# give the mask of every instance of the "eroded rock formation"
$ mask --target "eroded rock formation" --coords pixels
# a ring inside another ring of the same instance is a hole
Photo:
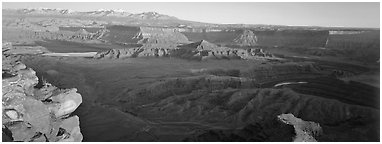
[[[136,58],[134,57],[163,57],[170,56],[172,50],[179,49],[175,46],[177,45],[158,44],[146,44],[144,45],[136,48],[118,49],[114,49],[102,52],[98,52],[94,57],[95,58],[100,59],[104,58],[113,59]]]
[[[193,54],[193,57],[198,57],[201,59],[254,59],[270,59],[275,58],[273,55],[267,52],[263,51],[263,49],[257,48],[250,48],[246,49],[232,48],[218,46],[205,40],[201,40],[201,41],[181,46],[180,47],[179,45],[180,49],[174,50],[175,56],[181,57],[186,53]]]
[[[83,136],[80,131],[79,122],[79,117],[70,115],[82,102],[82,98],[75,88],[71,89],[60,89],[42,80],[39,82],[36,72],[19,61],[19,57],[3,51],[2,62],[2,108],[3,114],[2,119],[3,129],[3,141],[22,141],[43,142],[48,141],[52,142],[61,141],[82,141]]]
[[[141,47],[136,48],[120,49],[113,49],[108,51],[96,53],[98,54],[94,58],[123,58],[142,57],[146,57],[150,56],[155,57],[166,57],[164,56],[172,57],[176,57],[186,59],[195,59],[199,60],[208,59],[276,59],[276,57],[270,53],[266,52],[262,49],[258,48],[240,49],[236,48],[221,47],[203,40],[198,42],[182,45],[177,46],[173,44],[146,44]]]
[[[294,46],[317,47],[324,47],[329,36],[329,31],[322,30],[274,30],[270,29],[258,30],[252,30],[242,28],[242,29],[233,30],[217,31],[208,32],[206,31],[193,31],[191,32],[187,31],[181,33],[185,34],[190,41],[199,41],[203,39],[213,43],[220,44],[228,45],[251,46],[255,45],[264,46],[271,46],[269,47],[278,46]]]
[[[258,39],[256,35],[250,30],[244,30],[242,34],[236,38],[234,39],[234,43],[241,46],[251,46],[258,45],[257,43]]]
[[[158,43],[187,43],[189,42],[186,36],[179,32],[174,29],[160,28],[146,27],[142,27],[141,26],[140,31],[134,38],[138,38],[141,39],[137,42],[140,44],[151,43],[157,44]]]
[[[10,32],[15,33],[17,33],[17,37],[20,39],[42,40],[60,40],[64,41],[85,42],[90,42],[95,40],[100,42],[103,40],[99,39],[108,31],[104,29],[103,29],[93,33],[89,32],[88,32],[84,29],[75,32],[67,31],[55,31],[57,32],[49,31],[39,31],[21,30],[7,29],[3,31],[6,33]],[[7,41],[12,41],[12,39],[7,39]]]
[[[288,113],[290,114],[282,114],[278,116],[278,119],[284,123],[290,125],[291,125],[294,127],[296,135],[294,139],[294,142],[316,142],[318,141],[314,138],[317,136],[321,134],[322,133],[322,129],[320,125],[317,123],[309,121],[305,121],[296,117],[292,114]]]

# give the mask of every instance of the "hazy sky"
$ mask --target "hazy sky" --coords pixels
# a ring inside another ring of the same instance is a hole
[[[369,27],[379,28],[380,22],[380,6],[379,2],[369,3],[297,3],[290,2],[286,3],[275,2],[271,3],[248,2],[234,3],[198,3],[194,2],[190,3],[172,3],[168,2],[158,3],[151,3],[147,2],[141,3],[134,2],[126,3],[117,2],[77,3],[60,3],[56,2],[52,3],[33,2],[3,3],[3,8],[37,8],[41,7],[48,8],[59,8],[70,9],[78,11],[86,11],[102,9],[123,9],[133,13],[153,11],[163,14],[174,16],[181,19],[204,22],[215,23],[233,24],[233,23],[256,24],[300,25],[325,26]]]

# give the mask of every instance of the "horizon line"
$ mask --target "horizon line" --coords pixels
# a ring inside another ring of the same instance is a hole
[[[55,7],[57,8],[45,7],[38,7],[36,8],[30,7],[28,8],[2,8],[2,10],[12,10],[31,9],[43,9],[62,10],[69,10],[73,12],[84,12],[101,11],[105,11],[112,10],[118,12],[122,11],[125,12],[133,14],[138,14],[149,13],[151,12],[176,18],[176,19],[188,21],[204,23],[210,24],[225,25],[261,25],[278,26],[297,27],[312,27],[331,28],[352,28],[371,29],[380,29],[380,27],[369,27],[351,26],[329,26],[309,25],[296,25],[278,24],[274,24],[254,23],[215,23],[199,21],[190,20],[178,18],[178,17],[167,14],[160,13],[155,11],[145,11],[137,12],[135,13],[122,8],[116,9],[106,9],[100,8],[102,9],[89,10],[85,10],[83,11],[79,10],[75,10],[67,8],[61,8]]]

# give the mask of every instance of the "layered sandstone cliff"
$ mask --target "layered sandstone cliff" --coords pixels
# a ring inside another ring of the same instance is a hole
[[[242,46],[250,46],[259,45],[257,44],[258,40],[257,36],[250,30],[244,30],[243,33],[233,40],[234,44],[236,44]]]
[[[266,52],[262,49],[258,48],[240,49],[236,48],[221,47],[211,43],[204,40],[193,43],[181,45],[167,44],[146,44],[141,47],[136,48],[120,49],[114,49],[103,52],[99,52],[94,58],[123,58],[146,57],[176,57],[186,59],[194,59],[198,60],[207,59],[272,59],[277,58],[270,53]]]
[[[205,40],[201,40],[201,41],[184,46],[183,47],[190,49],[190,48],[195,50],[194,51],[198,54],[195,55],[203,57],[202,58],[226,58],[233,59],[231,58],[248,59],[254,59],[271,58],[275,58],[272,54],[264,51],[263,49],[259,48],[251,48],[245,49],[235,48],[231,48],[218,46]]]
[[[140,30],[140,32],[133,38],[139,38],[141,39],[137,42],[141,44],[150,43],[189,43],[187,37],[182,34],[174,29],[160,28],[145,27],[141,27]]]
[[[179,32],[175,29],[171,28],[151,27],[143,27],[127,26],[117,25],[113,25],[111,26],[107,26],[105,29],[108,31],[102,36],[98,38],[101,39],[111,42],[115,43],[130,44],[170,44],[189,43],[188,39],[186,36]]]
[[[190,41],[199,41],[203,39],[217,44],[231,45],[248,46],[253,46],[257,45],[264,46],[297,46],[320,47],[324,47],[329,35],[329,31],[321,30],[323,31],[315,30],[264,30],[238,29],[233,30],[215,31],[208,32],[206,31],[187,31],[181,32],[186,35]]]

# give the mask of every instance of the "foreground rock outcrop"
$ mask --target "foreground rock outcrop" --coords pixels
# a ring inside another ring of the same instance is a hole
[[[44,142],[68,141],[75,142],[82,141],[83,137],[80,131],[79,122],[79,117],[70,115],[82,102],[82,98],[75,88],[71,89],[60,89],[48,83],[38,79],[36,72],[19,61],[19,57],[16,55],[9,55],[3,48],[2,67],[2,112],[3,110],[2,123],[3,141],[21,141]]]
[[[296,135],[294,139],[294,142],[316,142],[318,141],[314,138],[317,136],[321,134],[322,133],[322,129],[320,125],[316,123],[308,121],[305,121],[296,117],[292,114],[288,113],[290,114],[282,114],[278,116],[278,119],[284,123],[290,125],[291,125],[294,127]]]

